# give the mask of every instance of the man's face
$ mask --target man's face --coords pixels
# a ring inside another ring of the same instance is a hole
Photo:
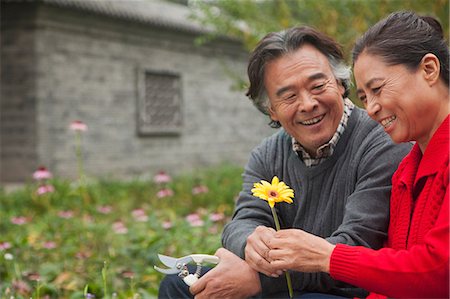
[[[264,84],[270,101],[270,107],[269,112],[272,120],[280,122],[284,129],[300,143],[310,154],[314,155],[317,149],[331,139],[336,131],[342,116],[344,107],[343,96],[345,89],[336,79],[333,74],[327,58],[321,52],[311,45],[306,44],[294,52],[289,53],[268,63],[265,68]]]

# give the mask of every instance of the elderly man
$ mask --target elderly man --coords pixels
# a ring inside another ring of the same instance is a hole
[[[275,207],[281,224],[281,228],[297,228],[322,237],[334,244],[339,243],[379,248],[385,240],[388,222],[391,177],[398,164],[410,149],[410,144],[394,145],[379,125],[370,119],[365,111],[357,107],[348,99],[350,79],[350,69],[344,65],[340,47],[334,40],[312,28],[304,26],[269,34],[262,39],[251,55],[248,67],[250,86],[247,94],[259,110],[270,116],[272,128],[283,127],[272,136],[266,139],[252,151],[243,176],[243,189],[240,193],[232,220],[224,229],[222,237],[223,247],[215,253],[221,260],[219,264],[188,289],[181,280],[168,277],[162,282],[159,298],[180,298],[193,294],[197,298],[243,298],[255,296],[278,298],[287,296],[286,277],[281,273],[270,276],[274,272],[266,258],[268,250],[266,242],[275,231],[274,221],[269,205],[265,201],[252,197],[253,184],[262,180],[271,181],[275,175],[294,190],[295,196],[293,203],[277,203]],[[364,296],[364,291],[334,280],[328,274],[291,272],[292,285],[297,298],[315,297],[326,298]]]

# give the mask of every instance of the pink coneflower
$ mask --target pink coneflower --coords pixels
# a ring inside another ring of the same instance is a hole
[[[65,210],[67,211],[59,211],[58,214],[59,217],[65,219],[69,219],[74,217],[74,212],[70,210]]]
[[[53,249],[57,247],[56,243],[52,241],[48,241],[44,242],[42,246],[44,247],[42,248],[49,249]]]
[[[135,220],[140,222],[144,222],[148,221],[148,217],[143,209],[136,209],[132,211],[132,215]]]
[[[218,229],[217,225],[212,225],[214,226],[211,226],[208,230],[209,233],[213,235],[218,233],[219,230]]]
[[[199,186],[195,186],[192,190],[192,194],[195,195],[204,193],[208,193],[209,191],[208,187],[204,185],[197,185]]]
[[[225,215],[222,213],[211,213],[209,217],[209,218],[212,222],[216,222],[221,221],[225,219]]]
[[[83,132],[88,130],[88,126],[86,124],[79,120],[74,120],[70,125],[70,129],[77,132]]]
[[[130,278],[130,279],[134,277],[135,275],[135,273],[133,271],[129,270],[125,270],[121,272],[121,276],[125,278]]]
[[[12,287],[14,291],[22,295],[25,295],[30,293],[31,292],[31,288],[25,281],[21,280],[13,280],[12,283]]]
[[[11,223],[18,225],[23,225],[29,222],[28,218],[23,216],[16,216],[18,217],[13,217],[10,219]]]
[[[193,213],[186,216],[186,219],[192,227],[199,227],[204,225],[204,221],[200,218],[200,215],[196,213]]]
[[[174,195],[174,194],[173,190],[172,190],[168,188],[164,188],[160,190],[159,190],[156,195],[159,198],[169,197]]]
[[[171,178],[167,173],[163,171],[159,171],[154,177],[154,182],[158,184],[162,184],[167,183],[171,181]]]
[[[81,252],[77,252],[75,255],[76,258],[79,259],[83,260],[84,259],[88,259],[92,254],[91,252],[85,251],[79,251]]]
[[[41,165],[33,174],[33,178],[36,180],[41,181],[39,180],[44,180],[52,178],[52,174],[46,167],[42,166]]]
[[[167,230],[171,228],[172,228],[173,225],[171,221],[165,221],[162,223],[162,227]]]
[[[27,278],[32,281],[39,281],[41,277],[39,273],[35,272],[29,272],[31,273],[27,273]]]
[[[8,242],[0,242],[0,249],[1,251],[6,250],[11,248],[13,246]]]
[[[46,185],[39,186],[37,190],[36,191],[37,195],[43,195],[47,193],[53,193],[55,190],[53,186],[48,184]]]
[[[113,231],[117,234],[127,234],[128,232],[128,230],[124,223],[121,221],[117,221],[113,223],[112,227]]]
[[[97,209],[98,212],[104,214],[110,214],[112,211],[112,207],[108,205],[104,205],[102,206],[98,206]]]

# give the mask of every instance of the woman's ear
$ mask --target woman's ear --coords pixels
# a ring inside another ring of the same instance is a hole
[[[429,54],[424,55],[419,66],[425,79],[430,85],[431,86],[435,84],[439,80],[440,76],[440,62],[438,58],[433,54],[431,53],[427,53]]]

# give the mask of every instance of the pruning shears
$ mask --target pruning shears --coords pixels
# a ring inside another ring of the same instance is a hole
[[[197,254],[193,254],[178,258],[158,254],[159,259],[163,264],[170,268],[161,268],[157,266],[154,266],[154,269],[164,274],[178,274],[189,287],[196,282],[199,278],[201,274],[201,269],[203,264],[208,263],[214,264],[218,264],[220,260],[219,257],[213,255]],[[186,266],[190,263],[195,263],[197,267],[194,274],[189,273],[188,267]]]

